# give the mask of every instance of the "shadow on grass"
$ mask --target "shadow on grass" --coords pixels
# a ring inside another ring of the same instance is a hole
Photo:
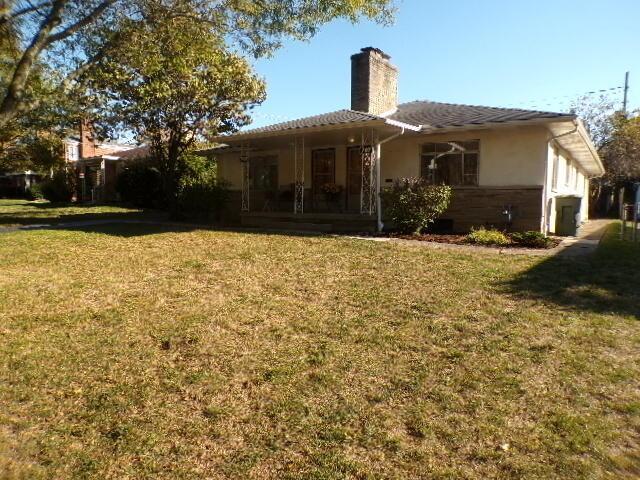
[[[634,316],[640,319],[640,244],[619,240],[619,224],[613,224],[609,228],[596,252],[591,256],[569,257],[557,256],[548,258],[504,285],[510,293],[520,297],[537,299],[546,302],[551,302],[563,307],[590,311],[598,313],[609,313]]]
[[[4,201],[0,205],[0,226],[17,227],[35,225],[57,225],[61,224],[108,220],[115,221],[121,221],[147,219],[154,219],[159,220],[166,219],[167,215],[160,211],[142,210],[127,205],[83,204],[39,202],[17,201]]]
[[[304,237],[320,237],[326,234],[319,232],[311,232],[274,230],[254,228],[230,227],[201,223],[193,223],[165,221],[155,222],[151,220],[143,220],[139,221],[132,220],[128,221],[108,221],[95,225],[62,226],[53,228],[60,230],[101,234],[127,238],[166,233],[180,233],[196,231],[227,232],[254,235],[268,235]]]

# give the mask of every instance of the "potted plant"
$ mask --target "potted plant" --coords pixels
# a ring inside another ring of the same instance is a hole
[[[340,200],[343,189],[343,186],[333,183],[324,183],[320,188],[321,191],[325,196],[326,201],[328,206],[334,205]]]

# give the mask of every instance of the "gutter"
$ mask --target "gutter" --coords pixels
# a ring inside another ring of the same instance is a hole
[[[401,131],[377,142],[376,145],[376,185],[377,193],[376,198],[377,228],[378,232],[382,232],[384,227],[382,220],[381,184],[381,145],[401,136],[405,133],[405,126],[400,126]]]

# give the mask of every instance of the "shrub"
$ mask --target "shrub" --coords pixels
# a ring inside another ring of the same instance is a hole
[[[510,238],[519,245],[528,247],[539,248],[546,248],[550,246],[552,242],[552,240],[544,234],[540,232],[536,231],[528,231],[524,232],[513,233]]]
[[[509,238],[501,231],[492,229],[479,228],[481,229],[472,229],[470,233],[467,235],[466,240],[470,243],[482,245],[496,245],[501,246],[509,244],[510,242]]]
[[[42,200],[45,198],[42,189],[42,185],[40,184],[32,184],[26,191],[26,198],[29,200]]]
[[[75,175],[71,170],[59,169],[48,179],[41,183],[41,191],[43,197],[51,202],[70,202],[72,199],[75,192]]]
[[[396,180],[392,186],[385,188],[382,192],[382,199],[385,205],[385,212],[394,223],[397,229],[403,233],[414,233],[418,234],[441,215],[449,205],[452,193],[451,188],[447,186],[430,185],[422,178],[405,178]]]
[[[219,219],[221,214],[229,199],[230,194],[227,183],[220,181],[211,180],[205,183],[195,183],[184,185],[180,190],[178,197],[178,213],[188,216],[203,217],[209,219]]]
[[[122,200],[139,207],[156,208],[162,207],[164,203],[161,191],[161,178],[160,171],[148,162],[137,162],[125,167],[116,180],[116,190],[120,195]]]

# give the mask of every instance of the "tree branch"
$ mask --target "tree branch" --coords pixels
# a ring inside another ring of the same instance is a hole
[[[114,4],[117,0],[104,0],[93,10],[86,16],[74,24],[73,24],[61,31],[49,36],[46,43],[48,45],[64,39],[72,35],[87,26],[95,22],[108,8]]]

